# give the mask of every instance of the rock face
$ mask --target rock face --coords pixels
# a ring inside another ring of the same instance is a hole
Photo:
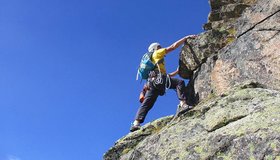
[[[195,39],[191,39],[187,41],[181,52],[180,63],[180,73],[181,77],[186,78],[191,78],[193,71],[197,69],[201,64],[205,62],[207,58],[216,53],[222,48],[234,41],[236,36],[237,30],[236,22],[241,15],[245,9],[256,2],[256,0],[210,0],[211,10],[212,10],[209,15],[208,19],[208,23],[204,24],[204,29],[208,31],[202,33]]]
[[[179,160],[184,159],[188,160],[213,159],[238,159],[242,160],[249,159],[280,159],[280,92],[262,88],[258,83],[248,83],[232,90],[223,96],[213,97],[211,99],[201,103],[192,110],[179,116],[174,118],[170,117],[165,117],[148,124],[141,130],[131,133],[118,141],[104,156],[104,160]]]
[[[126,157],[130,156],[129,152],[133,151],[137,145],[148,137],[157,133],[158,132],[170,122],[173,117],[171,116],[167,117],[165,117],[154,121],[154,122],[149,123],[142,127],[141,131],[139,133],[139,131],[132,133],[131,133],[117,141],[113,147],[104,155],[104,159],[107,160],[117,160],[121,159],[125,160],[129,158]]]
[[[191,78],[191,82],[194,88],[194,94],[198,97],[194,98],[199,101],[205,98],[211,94],[221,95],[232,87],[237,83],[243,82],[249,79],[254,80],[272,89],[280,90],[280,52],[279,48],[280,44],[280,0],[272,0],[268,1],[264,0],[260,0],[250,7],[247,7],[240,18],[236,18],[234,25],[227,25],[224,34],[214,29],[201,34],[198,38],[194,39],[188,40],[182,50],[180,64],[180,73],[183,78]],[[212,6],[218,6],[216,1]],[[243,1],[248,2],[252,3],[252,1]],[[232,39],[228,37],[233,37]]]
[[[280,0],[209,0],[212,10],[204,27],[206,31],[195,38],[187,40],[181,52],[179,74],[184,78],[190,78],[190,82],[187,87],[188,99],[188,104],[196,104],[195,108],[187,112],[161,118],[145,125],[141,130],[128,134],[116,142],[104,155],[104,160],[224,160],[245,160],[249,159],[264,160],[280,160]]]

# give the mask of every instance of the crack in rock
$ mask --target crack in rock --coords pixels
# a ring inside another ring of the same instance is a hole
[[[280,29],[280,28],[263,28],[261,29],[256,30],[259,31],[278,31],[279,33]]]
[[[259,22],[254,25],[246,31],[237,36],[237,38],[239,38],[252,30],[258,25],[262,23],[270,18],[275,15],[279,12],[280,12],[280,10],[279,10],[274,13],[265,18]]]
[[[230,119],[226,119],[226,120],[219,123],[212,128],[212,129],[206,131],[210,132],[213,132],[221,128],[226,126],[231,123],[235,122],[242,119],[246,117],[248,115],[240,115],[242,116],[238,116]]]

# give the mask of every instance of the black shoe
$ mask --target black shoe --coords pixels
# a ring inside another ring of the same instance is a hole
[[[142,127],[139,125],[132,125],[130,129],[130,132],[133,132],[140,129]]]

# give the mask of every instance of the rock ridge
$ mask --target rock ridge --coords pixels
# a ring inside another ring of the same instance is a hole
[[[125,160],[129,159],[133,160],[146,159],[152,160],[165,159],[191,159],[189,160],[208,159],[280,159],[280,92],[273,90],[262,88],[253,88],[261,86],[254,82],[250,82],[241,85],[221,96],[216,96],[202,102],[189,112],[187,112],[175,118],[172,116],[164,117],[148,124],[141,130],[132,133],[121,139],[104,155],[104,159],[109,160]],[[160,127],[155,127],[158,123]]]

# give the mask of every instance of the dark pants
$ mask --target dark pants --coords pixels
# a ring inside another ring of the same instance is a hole
[[[147,82],[150,89],[146,92],[144,101],[143,102],[140,106],[136,115],[135,119],[139,121],[141,123],[143,123],[148,112],[153,106],[157,99],[159,95],[163,95],[163,94],[165,91],[165,83],[167,83],[167,86],[169,86],[169,82],[168,80],[166,81],[166,77],[164,77],[163,80],[164,83],[160,85],[156,85],[153,81],[149,81]],[[179,100],[186,100],[185,91],[185,82],[182,80],[175,78],[170,78],[171,86],[170,84],[170,89],[176,89],[177,95]],[[163,86],[164,88],[162,88]]]

